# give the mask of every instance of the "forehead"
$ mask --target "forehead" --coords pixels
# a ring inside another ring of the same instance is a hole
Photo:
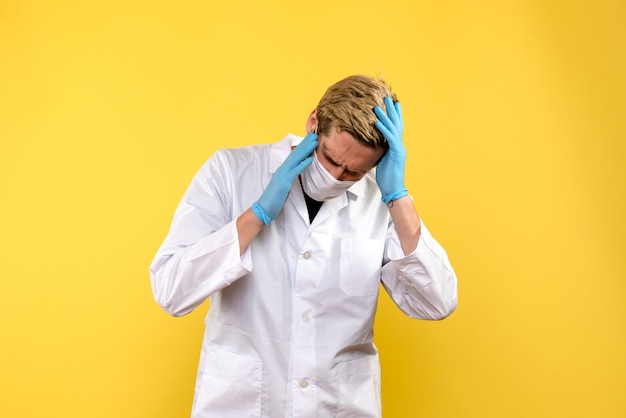
[[[333,162],[346,167],[352,171],[369,171],[377,163],[384,153],[386,149],[379,147],[370,147],[360,142],[347,132],[339,130],[335,128],[327,135],[321,135],[319,139],[319,145],[318,149],[322,154]]]

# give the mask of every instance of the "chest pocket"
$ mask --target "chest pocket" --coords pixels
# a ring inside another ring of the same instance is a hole
[[[384,248],[384,240],[364,239],[345,239],[341,241],[340,252],[340,273],[339,284],[343,292],[350,296],[364,296],[375,295],[378,293]]]

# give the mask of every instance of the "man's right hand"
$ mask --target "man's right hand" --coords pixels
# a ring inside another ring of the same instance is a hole
[[[311,155],[318,145],[318,135],[314,133],[308,133],[301,143],[292,151],[283,163],[276,171],[271,180],[259,199],[252,206],[252,210],[257,217],[266,225],[270,223],[278,214],[282,208],[286,200],[293,183],[303,170],[310,165],[313,159]]]

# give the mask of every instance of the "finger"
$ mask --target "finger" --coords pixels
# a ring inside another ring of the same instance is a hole
[[[385,128],[387,133],[384,133],[380,128],[379,130],[388,140],[390,136],[395,136],[397,131],[397,130],[394,124],[383,112],[381,108],[378,108],[377,115],[379,118],[378,122]]]
[[[393,123],[389,118],[387,114],[381,107],[377,106],[373,109],[378,118],[380,122],[381,122],[387,127],[392,127]]]
[[[317,140],[318,136],[318,134],[313,132],[308,132],[303,141],[304,142],[306,141]]]
[[[305,148],[309,146],[309,144],[310,144],[317,141],[319,136],[315,133],[311,132],[310,131],[296,148],[301,147]]]
[[[383,135],[387,141],[391,143],[394,140],[395,136],[380,120],[375,122],[375,126]]]
[[[298,175],[299,175],[312,163],[313,159],[313,157],[308,157],[302,161],[290,172],[293,176],[294,181],[295,179]]]
[[[388,97],[385,97],[384,101],[388,116],[395,126],[398,118],[396,114],[396,109],[394,105],[394,103],[390,96],[386,96]]]
[[[301,154],[298,155],[300,161],[307,157],[311,155],[318,146],[319,143],[317,139],[317,134],[315,137],[306,142],[307,143],[302,144],[301,150]]]
[[[395,131],[390,130],[379,121],[375,123],[376,128],[381,132],[387,141],[389,145],[389,150],[396,150],[403,149],[403,146],[401,137],[395,133]]]
[[[403,131],[404,126],[402,112],[402,107],[400,103],[401,102],[395,102],[395,105],[396,113],[398,117],[398,125],[401,131]]]
[[[317,148],[318,144],[318,135],[314,133],[308,133],[304,140],[290,153],[290,158],[295,159],[299,162],[308,156]]]

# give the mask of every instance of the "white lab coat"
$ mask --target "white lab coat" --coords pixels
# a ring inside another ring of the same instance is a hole
[[[457,279],[445,252],[423,225],[418,247],[411,255],[404,256],[386,206],[381,201],[373,170],[341,196],[325,202],[311,225],[299,181],[295,182],[281,212],[254,240],[241,257],[234,220],[257,200],[299,137],[289,135],[277,144],[220,150],[206,162],[194,178],[176,211],[171,229],[150,267],[151,279],[155,299],[161,307],[173,316],[186,315],[210,296],[210,303],[195,390],[192,416],[228,418],[263,417],[381,417],[380,375],[377,351],[373,343],[373,327],[380,282],[402,311],[412,317],[424,319],[443,319],[455,309],[457,301]]]

